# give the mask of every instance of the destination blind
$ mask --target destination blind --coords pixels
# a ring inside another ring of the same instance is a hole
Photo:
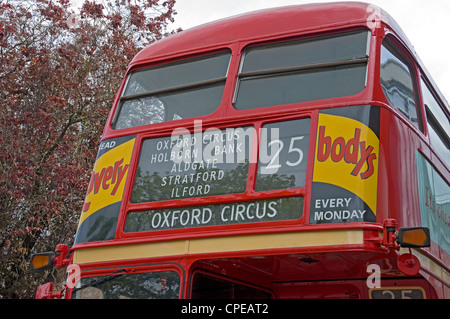
[[[144,140],[134,183],[131,202],[135,203],[199,197],[227,194],[243,193],[246,187],[254,131],[253,127],[238,127],[240,128],[212,129],[191,134],[188,130],[175,132],[171,136]]]
[[[131,203],[139,203],[242,193],[246,191],[250,163],[257,163],[258,167],[255,190],[260,191],[295,188],[300,188],[304,186],[306,174],[306,167],[309,142],[310,118],[270,123],[264,125],[259,132],[259,156],[256,156],[256,145],[252,145],[257,135],[254,126],[239,127],[222,129],[210,128],[203,131],[197,124],[193,133],[185,129],[176,129],[171,136],[143,140],[138,166],[135,177],[131,199]]]
[[[287,220],[294,220],[302,217],[303,207],[303,197],[292,197],[288,198],[282,198],[243,202],[219,204],[177,208],[159,209],[144,211],[130,212],[127,217],[124,229],[125,232],[136,232],[187,228],[236,224],[252,223]]]

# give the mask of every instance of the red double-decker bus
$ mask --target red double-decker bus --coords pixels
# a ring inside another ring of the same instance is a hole
[[[37,298],[282,298],[449,298],[450,230],[450,140],[449,107],[398,25],[386,12],[370,4],[343,2],[292,6],[253,12],[210,23],[175,34],[145,48],[131,62],[106,124],[89,185],[73,247],[58,246],[55,254],[37,254],[33,260],[34,269],[50,264],[71,269],[66,287],[56,294],[49,283],[38,288]]]

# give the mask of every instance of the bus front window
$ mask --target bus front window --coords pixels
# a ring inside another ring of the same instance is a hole
[[[160,99],[151,96],[145,97],[129,100],[123,102],[121,110],[121,121],[117,123],[117,129],[138,126],[142,125],[141,123],[151,124],[163,122],[165,118],[165,108],[163,103]]]
[[[290,42],[285,42],[247,48],[243,55],[234,102],[235,109],[244,110],[333,98],[348,96],[361,92],[365,88],[370,34],[366,29],[361,31]]]
[[[231,54],[227,51],[202,57],[190,59],[132,72],[128,78],[126,87],[122,95],[114,123],[114,129],[121,129],[187,118],[209,115],[217,109],[221,102]]]
[[[178,299],[180,292],[180,275],[174,271],[162,271],[160,272],[150,272],[112,275],[112,277],[87,277],[81,279],[81,287],[74,289],[73,298],[78,299]]]

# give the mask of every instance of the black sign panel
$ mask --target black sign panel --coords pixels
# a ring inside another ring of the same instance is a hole
[[[303,208],[303,197],[292,197],[244,202],[219,204],[177,208],[159,209],[145,211],[131,212],[127,216],[124,232],[132,232],[149,231],[186,228],[249,223],[298,219],[302,216]]]
[[[420,287],[389,287],[387,288],[375,288],[370,291],[370,298],[373,299],[425,299],[425,294],[424,290]]]
[[[306,178],[310,125],[311,120],[309,118],[282,122],[271,123],[264,126],[261,132],[259,152],[258,171],[255,188],[256,191],[283,189],[299,188],[304,186]]]
[[[178,199],[241,193],[246,189],[251,150],[254,131],[254,127],[238,127],[240,128],[210,129],[193,134],[186,130],[175,131],[172,136],[145,140],[142,145],[140,158],[135,178],[131,200],[134,203]]]

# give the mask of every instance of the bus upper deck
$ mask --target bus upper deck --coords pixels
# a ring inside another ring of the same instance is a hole
[[[89,285],[89,280],[122,270],[124,274],[122,283],[130,297],[142,297],[129,292],[137,282],[150,282],[149,296],[193,298],[217,296],[297,298],[333,297],[378,298],[383,290],[367,288],[368,266],[375,264],[391,297],[408,290],[408,297],[449,297],[449,179],[449,108],[394,20],[381,9],[367,4],[344,2],[295,6],[259,11],[222,20],[184,31],[157,42],[140,52],[131,63],[108,118],[89,185],[75,241],[69,263],[80,266],[83,285]],[[399,256],[400,242],[409,240],[407,227],[425,227],[431,240],[428,247],[426,232],[412,255]],[[80,297],[82,288],[72,295]]]

